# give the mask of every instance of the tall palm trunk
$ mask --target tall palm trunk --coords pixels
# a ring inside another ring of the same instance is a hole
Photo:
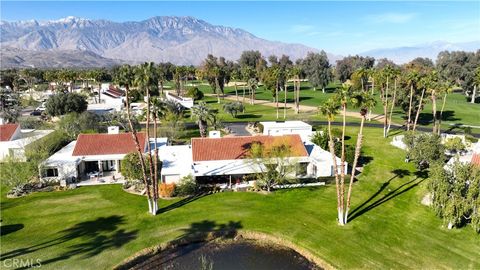
[[[343,210],[345,209],[344,204],[345,174],[347,173],[345,170],[345,142],[346,120],[346,103],[342,104],[342,132],[341,145],[342,143],[341,152],[341,168],[340,189],[340,196],[341,216],[342,218],[340,222],[341,225],[345,225],[344,224],[343,216],[344,214]]]
[[[418,120],[422,105],[423,101],[424,94],[425,92],[425,88],[423,88],[422,91],[419,103],[417,110],[416,115],[413,126],[413,131],[415,131]]]
[[[328,143],[333,162],[333,166],[334,172],[333,172],[335,179],[336,186],[337,200],[337,214],[339,223],[343,222],[343,208],[341,207],[340,196],[340,185],[338,173],[338,166],[334,148],[334,143],[332,134],[331,129],[331,119],[327,118],[328,123],[329,143]]]
[[[409,105],[408,114],[407,131],[411,130],[410,129],[411,123],[411,112],[412,108],[413,92],[413,83],[410,88]]]
[[[217,94],[217,103],[220,103],[220,89],[219,82],[217,77],[215,77],[215,82],[216,88],[215,90]]]
[[[388,98],[389,82],[389,78],[387,77],[385,94],[384,99],[383,105],[384,109],[384,138],[388,137],[387,136],[388,117],[387,111],[388,105]]]
[[[144,184],[146,188],[147,199],[150,213],[152,212],[152,200],[150,188],[150,184],[147,175],[145,160],[143,155],[143,151],[140,145],[137,134],[136,130],[134,129],[133,124],[131,118],[130,110],[129,95],[129,85],[126,85],[126,100],[127,118],[130,129],[131,130],[132,138],[135,144],[138,156],[139,157],[142,170],[143,180]]]
[[[158,183],[158,177],[161,176],[162,164],[160,167],[158,166],[159,162],[159,155],[157,141],[157,136],[158,132],[157,127],[157,112],[155,112],[153,116],[154,118],[154,138],[155,142],[154,147],[154,154],[155,152],[154,159],[154,181],[153,185],[154,191],[154,213],[156,213],[158,209],[158,201],[159,195],[158,188],[159,190]]]
[[[278,93],[279,95],[278,90],[279,85],[278,80],[276,86],[275,90],[275,94],[276,108],[276,118],[278,121],[279,117],[279,106]]]
[[[298,114],[299,112],[298,99],[299,101],[298,94],[299,96],[298,87],[298,82],[296,76],[293,81],[294,85],[294,103],[295,113]]]
[[[284,88],[284,117],[282,118],[286,119],[287,107],[287,92],[288,86],[287,88],[287,83],[285,83]]]
[[[301,84],[300,79],[301,78],[297,77],[298,80],[297,85],[297,104],[296,102],[297,110],[297,115],[300,111],[299,106],[300,106],[299,101],[300,103],[300,94]]]
[[[375,80],[372,76],[372,83],[371,94],[374,95]]]
[[[394,91],[393,95],[392,102],[389,115],[387,131],[387,137],[391,126],[393,111],[395,105],[396,97],[396,88],[397,82],[395,78],[394,87]]]
[[[361,149],[363,137],[363,129],[365,118],[363,114],[361,121],[360,129],[358,134],[355,151],[355,155],[352,167],[351,175],[348,189],[347,198],[347,203],[345,212],[345,216],[344,223],[347,224],[348,220],[348,215],[350,207],[351,197],[351,195],[353,183],[355,176],[357,163],[361,152]]]
[[[246,89],[244,88],[246,88],[244,84],[242,88],[243,88],[243,103],[245,103],[245,97]]]
[[[477,85],[474,85],[474,87],[472,95],[471,102],[472,104],[475,103],[476,92],[477,90]]]
[[[206,137],[207,133],[207,125],[206,121],[202,120],[198,120],[199,129],[201,137]]]
[[[237,102],[239,99],[237,86],[237,82],[235,80],[234,85],[235,92]]]
[[[163,94],[164,90],[163,92],[164,89],[163,80],[160,80],[160,92],[162,97],[164,93]]]
[[[440,112],[439,121],[438,119],[439,123],[437,133],[439,136],[441,132],[441,123],[443,119],[443,113],[446,102],[447,97],[447,93],[445,92],[442,105]]]
[[[372,76],[372,82],[371,93],[373,97],[374,94],[375,80]],[[371,121],[372,119],[372,114],[371,110],[368,110],[368,121]]]
[[[152,200],[152,208],[151,213],[152,215],[156,215],[155,205],[156,205],[157,200],[155,192],[156,188],[154,185],[155,185],[154,171],[154,167],[151,149],[150,140],[150,106],[151,108],[150,97],[149,89],[147,86],[146,90],[147,102],[146,100],[147,105],[146,116],[146,136],[148,156],[149,161],[150,177],[150,181],[152,184],[152,189],[153,193]]]
[[[101,83],[99,83],[98,98],[98,103],[101,103]]]
[[[432,106],[433,122],[433,126],[432,133],[434,133],[434,135],[437,131],[437,117],[436,100],[436,95],[435,90],[432,90],[431,96],[432,102]]]

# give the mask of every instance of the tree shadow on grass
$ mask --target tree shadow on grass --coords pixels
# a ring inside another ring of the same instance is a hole
[[[0,228],[0,235],[3,236],[4,236],[22,229],[24,228],[24,225],[22,224],[11,224],[7,225],[2,225]]]
[[[203,193],[196,195],[187,197],[180,200],[174,203],[168,205],[164,207],[158,209],[157,214],[159,214],[167,212],[171,210],[173,210],[180,207],[197,200],[208,195],[208,193]]]
[[[170,269],[172,261],[179,257],[184,256],[201,248],[210,241],[221,239],[233,239],[237,234],[239,229],[243,227],[240,221],[230,221],[227,223],[217,223],[216,221],[208,220],[202,220],[204,221],[190,223],[190,227],[183,229],[183,233],[174,240],[167,244],[168,248],[163,251],[155,252],[139,256],[133,260],[115,269]]]
[[[433,115],[430,111],[430,113],[426,112],[421,112],[419,115],[418,124],[423,125],[428,125],[433,123]],[[442,121],[457,121],[462,120],[456,117],[455,116],[455,111],[447,110],[449,111],[444,111],[442,114]],[[437,112],[439,117],[439,112]]]
[[[261,118],[261,115],[248,113],[244,113],[246,114],[241,114],[237,115],[237,117],[235,118],[240,119],[255,118]]]
[[[89,221],[79,223],[70,228],[58,232],[59,236],[51,240],[32,246],[18,249],[2,254],[1,261],[19,256],[24,256],[24,255],[67,243],[71,241],[77,242],[63,248],[64,252],[55,257],[41,260],[42,265],[46,265],[55,262],[68,259],[74,256],[79,256],[83,259],[87,259],[105,251],[114,248],[118,249],[127,243],[136,238],[138,230],[126,231],[117,227],[125,223],[123,216],[113,215],[106,218],[102,217]],[[27,267],[17,269],[26,269]]]
[[[389,179],[381,185],[379,189],[368,199],[360,205],[353,210],[350,214],[349,221],[351,221],[365,213],[402,194],[408,191],[417,186],[427,178],[428,176],[427,172],[423,171],[418,171],[414,173],[415,178],[403,184],[391,191],[387,193],[383,196],[372,202],[379,194],[387,188],[394,179],[398,178],[400,179],[412,175],[408,170],[400,169],[396,169],[391,171],[395,175]]]

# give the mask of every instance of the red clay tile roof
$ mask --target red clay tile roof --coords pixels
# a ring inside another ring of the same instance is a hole
[[[4,125],[0,125],[0,141],[10,141],[15,132],[19,126],[19,124],[2,124]]]
[[[117,98],[123,96],[124,94],[124,92],[123,91],[119,89],[114,87],[115,86],[110,86],[108,90],[104,93],[106,94],[113,97]]]
[[[476,165],[480,166],[480,154],[476,153],[474,153],[472,157],[471,162],[472,165]]]
[[[247,157],[251,144],[257,142],[267,146],[279,142],[283,142],[291,146],[292,156],[295,157],[300,157],[309,156],[299,135],[270,136],[264,135],[259,136],[242,136],[218,138],[192,138],[192,149],[193,161],[224,160],[242,159]]]
[[[77,139],[77,142],[72,155],[75,156],[99,155],[118,154],[127,154],[136,151],[136,147],[132,137],[131,133],[121,133],[119,134],[80,134]],[[146,143],[145,133],[137,133],[140,145],[145,148],[145,141]]]

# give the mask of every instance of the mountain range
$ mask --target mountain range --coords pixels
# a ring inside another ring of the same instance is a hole
[[[304,57],[308,52],[316,52],[320,50],[302,45],[265,40],[242,29],[213,25],[193,17],[160,16],[137,22],[116,22],[105,20],[92,20],[74,17],[67,17],[59,20],[41,21],[34,20],[10,22],[0,21],[0,52],[2,68],[13,67],[85,67],[108,66],[124,63],[136,64],[144,61],[167,62],[184,65],[199,65],[208,54],[223,56],[229,60],[237,60],[244,50],[259,50],[264,56],[287,54],[293,60]],[[473,50],[480,47],[480,42],[473,42],[468,44],[438,43],[423,46],[373,50],[361,54],[379,58],[386,57],[400,63],[408,61],[418,56],[428,57],[435,59],[438,52],[444,49],[454,49]],[[326,53],[332,64],[342,56]]]
[[[299,44],[290,44],[262,39],[240,29],[212,25],[204,21],[191,17],[164,17],[155,17],[139,22],[115,22],[103,20],[91,20],[73,17],[68,17],[60,20],[41,22],[36,21],[0,22],[0,44],[2,48],[2,60],[15,58],[12,52],[27,54],[23,51],[32,51],[55,55],[60,51],[87,51],[96,55],[100,61],[101,57],[122,60],[126,62],[137,63],[146,61],[163,62],[186,65],[199,65],[209,53],[232,60],[238,59],[243,50],[258,50],[264,55],[288,55],[293,59],[304,57],[309,51],[317,52],[319,50]],[[23,59],[22,65],[36,65],[29,59]],[[11,61],[2,61],[3,65],[19,64]],[[68,62],[73,64],[75,58],[72,54]]]
[[[480,41],[476,41],[459,43],[454,43],[443,41],[437,41],[430,43],[422,44],[414,46],[409,46],[390,48],[369,50],[369,51],[361,53],[360,55],[373,57],[377,59],[383,58],[387,58],[398,64],[402,64],[410,61],[417,57],[426,57],[431,59],[435,61],[439,52],[447,50],[450,51],[456,51],[460,50],[467,51],[476,51],[480,49]]]

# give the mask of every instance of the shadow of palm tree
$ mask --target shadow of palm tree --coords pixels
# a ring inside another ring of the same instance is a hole
[[[15,232],[24,228],[24,225],[22,224],[10,224],[8,225],[2,225],[0,228],[0,236],[2,236]]]
[[[389,192],[380,198],[375,201],[371,203],[369,203],[373,200],[388,187],[393,180],[398,178],[400,179],[411,175],[410,171],[402,169],[395,169],[390,171],[395,175],[389,179],[381,185],[379,189],[369,198],[364,202],[354,209],[350,214],[349,221],[351,221],[365,213],[396,197],[406,192],[415,187],[428,177],[427,173],[423,171],[418,171],[414,173],[415,178],[401,185],[395,189]]]
[[[119,248],[125,244],[136,238],[138,230],[130,231],[126,231],[122,229],[118,229],[118,226],[125,223],[123,216],[114,215],[109,217],[101,217],[94,220],[79,223],[70,228],[57,232],[60,236],[51,240],[35,245],[26,248],[22,248],[2,254],[1,261],[11,258],[24,255],[41,250],[66,243],[70,241],[81,239],[80,243],[67,246],[64,252],[57,256],[46,260],[42,260],[42,265],[46,265],[58,261],[67,259],[74,256],[81,256],[84,260],[112,248]],[[17,268],[20,269],[27,269],[25,268]]]
[[[208,193],[203,193],[187,197],[180,200],[176,202],[166,206],[158,209],[157,214],[159,214],[164,213],[182,206],[197,200],[210,194]]]

